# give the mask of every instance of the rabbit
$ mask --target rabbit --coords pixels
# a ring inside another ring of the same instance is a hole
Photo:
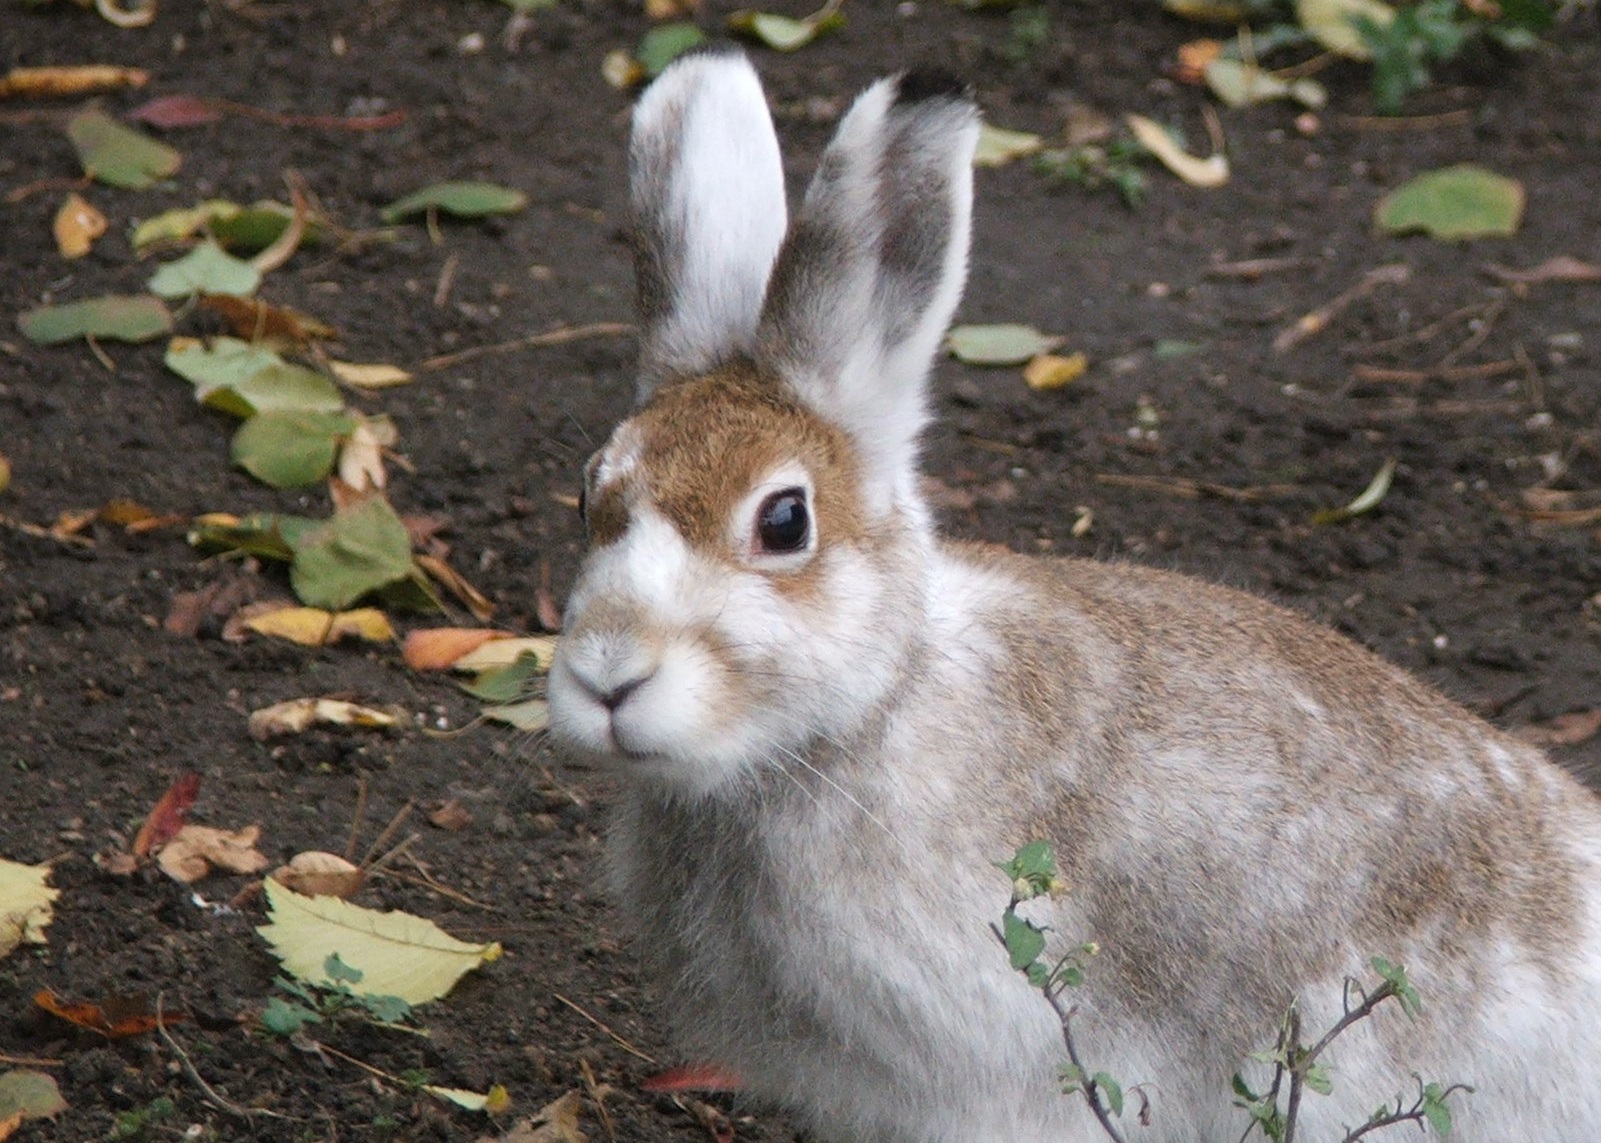
[[[684,1058],[734,1071],[749,1097],[786,1108],[799,1128],[835,1143],[1075,1143],[1106,1138],[1081,1094],[1063,1094],[1061,1022],[1009,960],[993,929],[1012,893],[997,865],[1032,840],[1049,841],[1066,891],[1018,907],[1048,929],[1052,956],[1093,941],[1083,983],[1066,996],[1080,1056],[1149,1103],[1114,1123],[1129,1141],[1238,1140],[1247,1121],[1229,1086],[1237,1071],[1256,1085],[1292,1001],[1311,1042],[1346,1012],[1349,978],[1375,984],[1370,957],[1404,963],[1423,1003],[1415,1017],[1391,1001],[1353,1025],[1326,1050],[1333,1091],[1301,1099],[1300,1138],[1332,1141],[1429,1081],[1472,1086],[1448,1096],[1459,1143],[1601,1141],[1601,802],[1556,765],[1350,641],[1272,603],[1176,574],[1119,563],[1015,555],[937,536],[917,467],[930,369],[965,282],[979,113],[959,85],[915,72],[877,81],[846,112],[791,223],[777,138],[756,72],[740,52],[706,51],[675,61],[638,100],[629,160],[641,331],[638,406],[587,464],[581,508],[589,536],[547,685],[556,740],[613,768],[619,789],[607,845],[615,891]]]

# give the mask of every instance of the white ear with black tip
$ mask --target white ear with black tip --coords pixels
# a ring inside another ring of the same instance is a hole
[[[664,379],[706,371],[751,350],[766,283],[788,222],[780,151],[760,81],[743,53],[728,50],[693,53],[676,61],[644,92],[634,110],[630,154],[630,191],[640,319],[642,323],[639,395],[642,401]]]
[[[926,420],[926,378],[965,283],[973,195],[971,165],[979,131],[979,113],[964,88],[949,77],[915,73],[878,81],[855,101],[828,147],[771,275],[758,334],[758,360],[778,373],[810,407],[848,430],[866,459],[870,509],[921,511],[916,464],[919,434]]]

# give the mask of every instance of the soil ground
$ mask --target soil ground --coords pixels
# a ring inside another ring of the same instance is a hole
[[[298,170],[326,211],[349,228],[376,228],[381,205],[436,179],[485,178],[529,193],[523,214],[298,254],[263,290],[338,327],[337,357],[410,364],[559,327],[628,320],[632,285],[620,228],[627,98],[602,81],[601,58],[646,30],[635,3],[563,0],[516,31],[507,9],[488,0],[164,2],[152,28],[123,32],[66,3],[0,11],[0,66],[111,62],[150,68],[150,88],[104,100],[121,111],[155,94],[190,93],[298,115],[409,114],[398,129],[359,133],[232,119],[167,135],[186,160],[172,182],[147,191],[86,190],[114,226],[88,259],[64,262],[48,236],[63,187],[20,195],[0,210],[0,451],[14,468],[0,531],[0,855],[54,864],[61,895],[48,943],[0,963],[0,1055],[49,1059],[71,1109],[22,1131],[28,1141],[104,1139],[145,1112],[145,1137],[174,1138],[194,1123],[215,1137],[278,1140],[476,1139],[499,1126],[258,1029],[276,965],[255,933],[261,903],[218,911],[157,872],[114,879],[90,859],[126,840],[178,772],[203,775],[195,819],[224,827],[260,821],[271,856],[345,847],[365,781],[364,847],[401,806],[458,800],[473,824],[453,832],[422,825],[407,853],[458,896],[428,890],[405,860],[357,900],[426,914],[463,938],[503,941],[507,954],[422,1011],[426,1040],[348,1022],[316,1033],[326,1044],[392,1075],[423,1068],[434,1083],[480,1090],[502,1083],[525,1114],[595,1076],[620,1140],[700,1139],[706,1127],[639,1081],[674,1061],[598,880],[607,780],[514,731],[466,727],[477,707],[448,680],[406,672],[394,650],[224,641],[214,620],[191,638],[162,630],[176,594],[242,576],[249,590],[284,590],[283,578],[202,561],[174,528],[137,536],[96,524],[78,545],[18,530],[127,496],[163,513],[327,510],[322,493],[275,493],[227,465],[228,422],[162,366],[160,345],[36,348],[15,333],[15,315],[42,302],[140,290],[151,268],[131,256],[128,222],[205,198],[283,197],[283,171]],[[1484,269],[1601,254],[1601,39],[1592,7],[1527,57],[1470,54],[1408,108],[1428,120],[1377,125],[1358,68],[1325,71],[1334,100],[1311,135],[1280,105],[1223,115],[1235,177],[1223,190],[1192,190],[1152,167],[1147,201],[1130,211],[1110,191],[1049,183],[1025,163],[979,172],[975,250],[963,321],[1025,321],[1066,336],[1093,367],[1064,391],[1033,393],[1016,374],[940,363],[928,459],[949,531],[1019,548],[1158,564],[1247,588],[1312,613],[1514,730],[1601,707],[1601,531],[1531,518],[1528,490],[1558,490],[1557,507],[1594,507],[1601,485],[1601,284],[1505,285]],[[497,624],[535,630],[537,582],[547,560],[558,599],[577,563],[581,530],[570,506],[582,460],[629,405],[634,344],[623,336],[470,357],[358,404],[393,416],[408,463],[390,493],[400,511],[447,516],[453,562],[498,604]],[[1204,139],[1202,91],[1165,78],[1179,45],[1201,33],[1145,2],[1048,2],[1049,39],[1024,54],[1010,18],[922,0],[900,5],[860,2],[841,33],[792,56],[758,53],[798,184],[844,102],[877,74],[934,62],[969,77],[993,122],[1055,135],[1069,118],[1140,111]],[[1529,198],[1517,238],[1455,245],[1375,234],[1372,205],[1413,173],[1471,159],[1522,180]],[[260,744],[245,732],[249,711],[300,695],[342,695],[411,712],[409,728],[389,736],[317,732]],[[0,106],[0,190],[76,176],[60,103]],[[172,1036],[104,1040],[36,1013],[33,994],[47,987],[70,999],[142,998],[189,1014]],[[1291,349],[1274,350],[1277,335],[1384,265],[1410,276],[1372,290]],[[1312,512],[1351,500],[1391,457],[1396,481],[1377,510],[1339,525],[1312,525]],[[791,1139],[778,1115],[728,1102],[743,1140]],[[1552,749],[1587,781],[1601,785],[1601,738]],[[200,883],[206,901],[230,900],[246,879]],[[1280,259],[1274,272],[1241,278],[1232,263]],[[590,1105],[583,1120],[591,1138],[608,1137]]]

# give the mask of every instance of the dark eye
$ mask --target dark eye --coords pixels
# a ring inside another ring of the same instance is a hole
[[[805,549],[810,533],[809,513],[804,490],[799,488],[788,488],[770,495],[762,501],[758,514],[756,532],[761,551],[765,553],[787,553]]]
[[[587,524],[587,479],[585,484],[581,486],[577,506],[577,511],[581,521]]]

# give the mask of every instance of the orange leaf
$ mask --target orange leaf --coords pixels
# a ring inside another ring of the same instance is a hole
[[[0,81],[0,96],[42,97],[61,96],[79,96],[113,88],[145,86],[149,79],[149,73],[141,69],[111,65],[79,65],[73,66],[25,67],[12,68]]]
[[[92,1002],[67,1002],[58,997],[51,989],[37,992],[34,998],[36,1006],[72,1024],[108,1038],[120,1038],[147,1033],[159,1027],[176,1023],[184,1018],[182,1013],[164,1011],[159,1021],[149,1009],[148,1001],[141,997],[125,997],[108,999],[103,1006]]]
[[[201,779],[198,774],[190,772],[182,775],[174,781],[153,809],[142,826],[133,845],[132,852],[136,857],[145,858],[175,836],[184,825],[188,812],[197,797]]]
[[[448,669],[463,657],[489,641],[511,637],[510,633],[498,630],[479,628],[434,628],[414,631],[408,634],[403,647],[403,658],[409,668],[420,671]]]
[[[0,1143],[12,1136],[24,1120],[25,1116],[23,1112],[19,1111],[0,1121]]]
[[[78,193],[68,195],[54,217],[52,229],[58,250],[64,257],[71,259],[82,257],[89,252],[94,241],[106,232],[108,225],[106,217]]]
[[[703,1064],[675,1067],[646,1078],[641,1084],[642,1090],[649,1092],[692,1092],[737,1091],[744,1087],[743,1080],[733,1072],[715,1065]]]
[[[258,299],[214,294],[200,294],[199,307],[218,314],[236,336],[253,342],[268,341],[287,342],[299,345],[317,339],[327,339],[338,335],[334,328],[313,317],[288,307],[276,306]]]

